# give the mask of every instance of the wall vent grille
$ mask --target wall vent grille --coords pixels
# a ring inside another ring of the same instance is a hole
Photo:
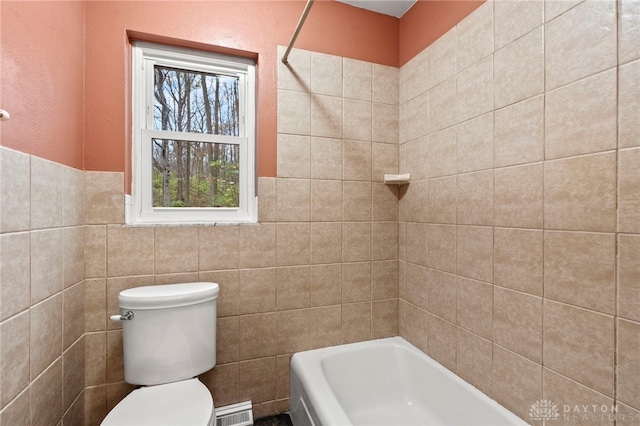
[[[252,405],[251,401],[243,402],[222,407],[216,409],[216,426],[248,426],[253,425],[253,420]]]

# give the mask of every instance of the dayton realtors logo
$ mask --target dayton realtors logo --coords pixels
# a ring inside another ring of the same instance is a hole
[[[619,425],[624,422],[640,422],[640,415],[633,413],[618,413],[618,405],[599,405],[597,404],[575,405],[564,404],[560,408],[550,400],[542,399],[532,404],[529,410],[529,419],[533,421],[552,421],[560,419],[565,423],[573,422],[577,424],[584,424],[587,422],[610,422],[617,421]]]
[[[546,400],[539,400],[532,404],[529,410],[529,419],[536,421],[545,421],[556,420],[560,415],[559,411],[557,406],[550,401],[545,399]]]

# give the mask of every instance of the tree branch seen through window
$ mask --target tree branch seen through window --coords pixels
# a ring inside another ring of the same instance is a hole
[[[213,143],[165,139],[153,139],[152,149],[153,169],[153,207],[239,207],[239,146],[234,144]],[[154,130],[233,136],[239,136],[239,79],[236,77],[175,69],[156,65],[154,69]]]

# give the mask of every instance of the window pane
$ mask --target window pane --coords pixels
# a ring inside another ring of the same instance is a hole
[[[154,129],[187,132],[234,136],[239,136],[239,78],[230,76],[155,66],[154,71]]]
[[[210,143],[161,139],[152,139],[153,173],[153,207],[239,207],[239,170],[240,146],[235,144]]]

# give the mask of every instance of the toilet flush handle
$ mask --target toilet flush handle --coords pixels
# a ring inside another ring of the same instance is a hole
[[[122,315],[113,315],[108,318],[112,321],[120,321],[131,320],[134,318],[134,314],[132,311],[128,311]]]

